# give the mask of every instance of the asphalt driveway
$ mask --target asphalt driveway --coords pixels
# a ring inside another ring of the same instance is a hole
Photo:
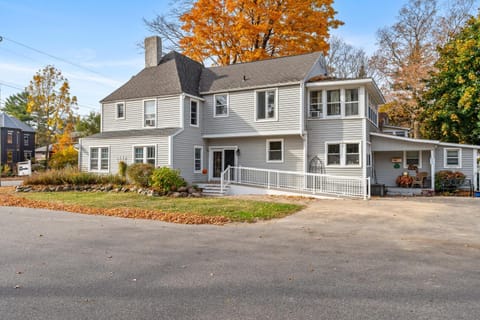
[[[312,201],[305,211],[280,220],[251,224],[234,224],[223,226],[192,226],[20,208],[0,207],[0,319],[478,319],[480,314],[480,199],[452,198],[419,198],[411,200],[385,199],[368,201],[332,200]]]

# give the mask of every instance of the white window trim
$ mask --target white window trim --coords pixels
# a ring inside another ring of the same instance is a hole
[[[123,102],[120,101],[115,103],[115,119],[118,120],[124,120],[126,115],[126,104],[123,100]],[[122,104],[123,106],[123,117],[118,117],[118,105],[119,105]]]
[[[254,116],[255,122],[273,122],[278,121],[279,115],[279,99],[278,88],[266,88],[268,89],[264,89],[254,90]],[[273,118],[258,119],[257,116],[258,115],[257,108],[257,93],[260,92],[267,92],[270,91],[275,91],[275,117]]]
[[[146,150],[147,147],[154,147],[155,151],[155,161],[154,165],[156,168],[157,164],[158,155],[157,152],[157,146],[156,144],[150,145],[140,144],[142,145],[133,145],[132,148],[132,164],[135,164],[135,148],[139,148],[141,147],[144,149],[143,154],[143,162],[145,165],[147,159],[147,155]]]
[[[419,153],[419,165],[416,167],[419,169],[423,168],[422,167],[422,156],[423,150],[409,150],[409,152],[414,151],[420,152]],[[407,151],[403,151],[403,165],[404,169],[408,169],[409,165],[408,167],[406,155]]]
[[[189,116],[189,123],[191,127],[199,127],[200,121],[200,104],[199,100],[195,99],[190,99]],[[197,116],[197,122],[196,124],[192,124],[192,116],[191,118],[192,112],[192,102],[196,102],[197,106],[197,112],[196,110]]]
[[[204,156],[203,149],[204,151],[203,146],[201,146],[195,145],[194,148],[193,166],[193,172],[196,173],[202,173],[202,171],[204,167],[204,162],[203,160]],[[196,149],[200,149],[201,150],[200,155],[200,170],[195,170],[195,153]]]
[[[460,148],[444,148],[444,168],[455,168],[457,169],[462,168],[462,149]],[[458,165],[448,165],[447,162],[447,151],[458,151]]]
[[[269,163],[284,163],[285,157],[284,159],[284,154],[285,148],[284,139],[267,139],[266,142],[266,162]],[[281,142],[281,160],[269,160],[270,144],[270,142]]]
[[[336,168],[334,167],[343,168],[361,168],[362,166],[362,145],[361,141],[328,141],[326,142],[325,143],[325,147],[324,154],[326,166],[327,167]],[[359,148],[359,164],[357,165],[347,165],[346,162],[346,145],[348,144],[358,144]],[[340,147],[340,164],[328,164],[328,145],[334,145],[339,143]]]
[[[89,172],[109,172],[110,170],[110,165],[111,153],[110,146],[104,145],[100,145],[102,146],[91,146],[89,147],[88,164]],[[98,169],[91,169],[91,151],[93,148],[98,149],[99,149],[99,153],[97,154],[99,155],[98,162]],[[107,148],[108,150],[108,168],[102,170],[101,167],[101,149],[103,148]]]
[[[157,107],[158,109],[157,103],[157,99],[146,99],[142,101],[142,127],[146,129],[152,129],[157,128],[158,123],[157,118]],[[145,102],[147,102],[148,101],[154,101],[155,103],[155,124],[153,127],[147,126],[145,126]]]
[[[214,94],[213,101],[213,117],[216,118],[224,118],[229,116],[230,100],[230,95],[227,93],[221,93],[217,94]],[[216,112],[216,96],[224,96],[222,95],[226,95],[226,110],[227,110],[226,114],[217,115]]]

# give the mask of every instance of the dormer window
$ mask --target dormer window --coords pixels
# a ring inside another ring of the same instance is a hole
[[[125,105],[122,101],[122,103],[116,103],[116,119],[125,119]]]
[[[156,119],[156,104],[155,100],[146,100],[148,101],[144,101],[144,127],[155,127],[156,125],[155,121]]]

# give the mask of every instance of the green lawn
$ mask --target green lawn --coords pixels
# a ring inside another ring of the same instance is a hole
[[[45,193],[25,193],[21,196],[29,199],[60,203],[68,205],[73,205],[100,208],[136,208],[154,210],[165,212],[178,213],[188,213],[209,216],[223,216],[228,218],[232,221],[241,222],[253,222],[257,220],[266,220],[276,218],[280,218],[298,211],[302,209],[303,205],[237,199],[227,198],[180,198],[158,197],[148,197],[132,193],[96,193],[74,192],[61,192]]]

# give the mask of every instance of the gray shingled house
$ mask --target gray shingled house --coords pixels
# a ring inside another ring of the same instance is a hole
[[[3,165],[8,164],[11,169],[15,167],[16,163],[28,160],[33,159],[35,155],[35,130],[28,125],[14,117],[8,115],[4,113],[0,113],[0,164]]]
[[[79,161],[81,170],[116,174],[120,160],[129,164],[141,162],[178,169],[187,181],[196,183],[218,180],[234,181],[238,185],[262,186],[268,189],[290,189],[337,194],[368,194],[370,180],[387,185],[395,185],[395,180],[408,166],[416,165],[430,177],[427,187],[434,187],[434,172],[447,168],[463,171],[472,181],[476,179],[478,146],[445,144],[438,141],[412,139],[382,132],[378,122],[378,106],[384,103],[384,98],[372,79],[332,79],[327,77],[324,60],[320,52],[220,67],[206,67],[177,52],[170,52],[162,57],[161,42],[157,36],[145,39],[145,68],[119,88],[102,100],[101,133],[82,139],[80,143]]]

